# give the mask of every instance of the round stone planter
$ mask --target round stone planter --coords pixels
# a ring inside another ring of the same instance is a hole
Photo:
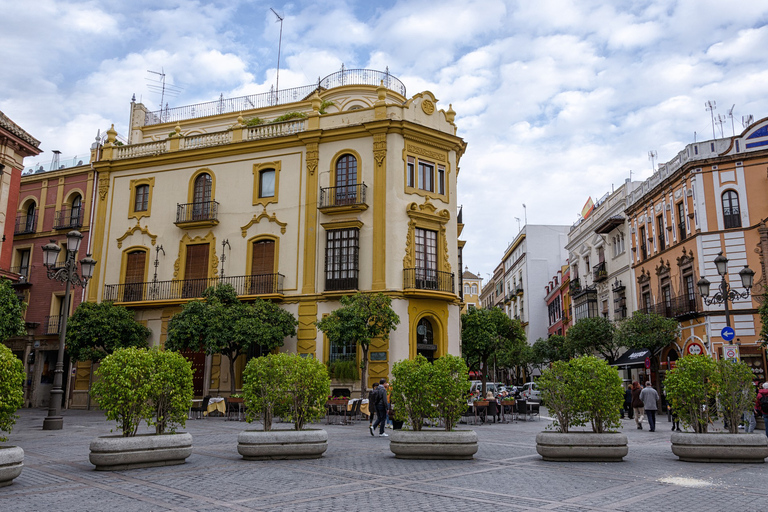
[[[417,431],[394,430],[390,435],[390,450],[394,453],[396,458],[407,459],[445,459],[452,460],[471,459],[478,450],[477,435],[473,430],[449,431],[441,431],[431,430]]]
[[[21,474],[23,467],[24,452],[22,448],[14,446],[0,446],[0,487],[6,486],[11,484],[13,480]]]
[[[160,435],[148,434],[131,437],[113,436],[104,436],[95,439],[91,442],[89,460],[98,470],[109,471],[183,464],[192,452],[192,436],[188,433],[177,433]]]
[[[327,449],[327,442],[328,436],[326,431],[321,429],[300,430],[289,430],[256,431],[254,430],[244,431],[238,434],[238,453],[248,460],[312,459],[321,457]]]
[[[687,432],[674,432],[671,437],[672,451],[681,461],[700,462],[729,462],[752,463],[763,463],[768,455],[768,438],[764,432],[747,434],[713,433],[704,433],[700,434]]]
[[[536,437],[536,449],[543,459],[549,461],[594,462],[621,462],[628,452],[627,439],[626,434],[620,433],[572,432],[568,433],[550,432],[539,432]]]

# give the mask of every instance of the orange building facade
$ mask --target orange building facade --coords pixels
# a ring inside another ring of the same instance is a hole
[[[678,319],[681,329],[680,339],[659,353],[662,373],[677,358],[687,354],[707,353],[721,359],[726,347],[737,349],[740,359],[752,368],[756,381],[766,381],[766,356],[759,339],[761,325],[757,310],[767,285],[765,256],[768,252],[768,230],[765,223],[768,218],[768,117],[751,125],[737,136],[689,144],[628,196],[626,212],[630,226],[632,266],[636,283],[638,309]],[[728,260],[727,282],[736,292],[745,293],[739,274],[746,264],[756,273],[750,298],[736,300],[730,304],[730,323],[736,335],[730,342],[721,338],[721,330],[727,325],[723,303],[707,305],[698,290],[697,282],[703,277],[711,282],[710,298],[716,293],[721,280],[713,261],[721,251]]]

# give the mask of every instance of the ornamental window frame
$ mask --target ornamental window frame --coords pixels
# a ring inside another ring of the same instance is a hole
[[[450,178],[451,168],[448,151],[441,148],[429,147],[407,141],[403,151],[404,177],[405,192],[409,194],[415,194],[439,200],[446,203],[450,203]]]
[[[148,217],[151,215],[152,201],[152,197],[155,180],[154,176],[149,178],[135,179],[130,181],[129,186],[130,190],[129,209],[128,218],[135,218],[137,221],[144,217]],[[137,209],[138,191],[140,187],[146,187],[146,209]]]

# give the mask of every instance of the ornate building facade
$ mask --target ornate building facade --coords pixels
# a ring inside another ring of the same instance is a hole
[[[423,354],[429,358],[459,353],[459,318],[460,226],[457,221],[456,180],[466,143],[456,135],[455,111],[437,108],[438,100],[428,91],[407,98],[403,84],[390,74],[367,70],[342,70],[311,86],[154,112],[132,102],[129,144],[119,145],[112,129],[105,144],[99,148],[93,165],[98,174],[97,229],[93,236],[94,257],[98,262],[87,296],[90,301],[110,300],[128,307],[152,330],[151,345],[163,345],[169,319],[211,284],[225,282],[234,286],[243,301],[260,297],[274,301],[295,315],[299,322],[297,338],[286,339],[284,349],[330,362],[339,357],[359,358],[355,347],[331,347],[314,323],[339,306],[339,297],[360,291],[388,293],[402,322],[387,341],[374,341],[370,353],[370,381],[388,376],[393,362]],[[219,355],[188,354],[196,368],[196,395],[230,389]]]

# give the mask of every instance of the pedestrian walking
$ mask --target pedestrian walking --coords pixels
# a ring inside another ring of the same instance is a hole
[[[766,433],[766,436],[768,436],[768,382],[764,382],[761,389],[758,392],[756,399],[756,403],[755,410],[762,414],[764,421]]]
[[[378,383],[374,383],[371,391],[369,391],[368,399],[369,421],[369,429],[371,436],[374,436],[373,424],[373,420],[375,413],[375,399],[376,391],[379,385]]]
[[[634,415],[633,416],[632,399],[632,384],[628,384],[625,391],[624,400],[624,410],[626,410],[629,419],[633,419]],[[623,419],[623,413],[622,416]]]
[[[643,404],[644,412],[648,421],[649,431],[654,432],[656,424],[656,414],[658,406],[659,396],[656,390],[651,386],[651,382],[647,381],[644,387],[639,394],[639,398]]]
[[[632,384],[632,399],[631,404],[633,409],[634,415],[634,419],[638,429],[642,429],[643,414],[644,412],[643,403],[640,399],[640,394],[642,390],[642,386],[640,386],[639,382],[635,381]]]
[[[377,418],[371,428],[371,434],[379,426],[379,437],[389,437],[384,431],[387,419],[388,404],[387,399],[387,389],[388,385],[385,379],[381,378],[376,392],[375,399],[375,407]]]

